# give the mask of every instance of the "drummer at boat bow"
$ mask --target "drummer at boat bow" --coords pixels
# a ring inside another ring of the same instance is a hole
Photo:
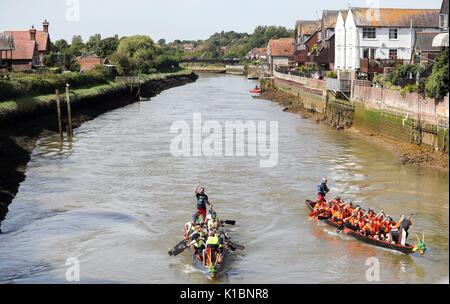
[[[206,205],[212,206],[209,202],[208,196],[205,193],[205,189],[199,182],[195,189],[195,193],[197,201],[197,210],[203,217],[204,221],[206,221],[206,217],[207,209]]]

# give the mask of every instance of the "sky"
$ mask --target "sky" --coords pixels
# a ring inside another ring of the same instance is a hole
[[[163,38],[170,42],[176,39],[187,40],[205,39],[216,32],[233,30],[239,32],[252,32],[257,25],[276,25],[293,28],[297,19],[317,19],[322,10],[345,9],[350,6],[357,7],[389,7],[412,8],[440,8],[441,0],[346,0],[342,1],[334,0],[310,0],[306,1],[294,0],[35,0],[0,0],[0,32],[7,30],[28,30],[33,24],[37,29],[42,29],[42,20],[47,19],[50,23],[50,35],[52,40],[65,39],[69,41],[75,35],[80,35],[85,39],[94,34],[100,33],[104,38],[116,34],[120,36],[127,36],[137,34],[149,35],[155,40]]]

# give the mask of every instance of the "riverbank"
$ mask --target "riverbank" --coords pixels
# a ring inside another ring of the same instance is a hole
[[[26,97],[0,103],[0,169],[1,173],[0,178],[0,223],[8,211],[9,205],[17,193],[21,182],[25,179],[25,169],[38,139],[56,134],[58,129],[56,115],[56,107],[55,95]],[[81,88],[71,91],[72,121],[74,129],[80,126],[85,122],[91,120],[100,115],[111,110],[133,103],[139,100],[137,96],[137,88],[132,89],[124,84],[111,82],[109,83],[85,88]],[[191,71],[185,72],[153,75],[145,78],[142,90],[150,97],[154,96],[165,90],[196,81],[198,76]],[[67,124],[66,114],[63,114],[63,126]]]
[[[449,155],[434,150],[430,147],[394,140],[382,134],[375,134],[367,130],[353,126],[350,119],[337,123],[335,119],[332,115],[322,114],[317,111],[309,109],[305,107],[301,96],[296,96],[275,88],[266,87],[264,91],[258,98],[274,101],[284,108],[284,111],[299,114],[302,118],[314,120],[317,123],[325,124],[340,130],[344,130],[351,136],[358,136],[389,151],[404,164],[430,168],[445,172],[449,172]]]

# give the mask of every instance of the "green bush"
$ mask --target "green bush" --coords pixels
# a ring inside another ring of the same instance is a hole
[[[414,82],[415,81],[417,73],[423,72],[423,68],[418,64],[404,64],[406,65],[401,65],[397,66],[395,70],[390,73],[387,77],[387,81],[393,84],[394,85],[400,85],[400,86],[404,85],[407,80],[411,78]]]
[[[332,78],[337,79],[338,77],[336,72],[334,71],[327,71],[326,74],[325,74],[327,78]]]
[[[443,52],[442,52],[436,60],[433,66],[432,73],[425,83],[425,92],[427,97],[438,99],[441,99],[449,93],[449,55],[448,50]]]
[[[62,74],[54,74],[50,73],[44,74],[32,73],[34,74],[24,73],[16,73],[10,75],[10,80],[0,79],[0,101],[13,99],[25,96],[32,96],[52,94],[57,89],[64,90],[66,83],[70,84],[72,88],[78,88],[83,86],[87,86],[104,83],[114,78],[114,71],[107,67],[103,66],[98,66],[88,72],[83,74],[75,72],[71,72]]]
[[[404,97],[405,97],[407,93],[411,93],[416,92],[418,91],[418,87],[417,84],[409,84],[400,89],[400,94]]]

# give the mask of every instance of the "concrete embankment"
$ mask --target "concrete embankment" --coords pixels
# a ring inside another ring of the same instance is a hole
[[[354,86],[350,101],[341,95],[326,91],[326,81],[303,78],[292,80],[275,77],[261,81],[265,91],[260,98],[274,100],[284,107],[286,111],[296,112],[303,116],[339,129],[349,129],[351,134],[361,136],[390,150],[404,163],[436,168],[448,171],[449,136],[448,131],[448,97],[441,101],[419,98],[414,95],[400,96],[402,94],[376,88],[362,88]]]
[[[26,100],[12,101],[12,106],[6,111],[0,112],[0,173],[0,220],[0,224],[6,214],[10,203],[18,192],[19,185],[25,178],[25,169],[38,139],[47,136],[57,133],[58,128],[55,95],[30,97]],[[73,127],[77,128],[83,123],[90,120],[106,112],[138,101],[137,92],[139,88],[131,88],[123,84],[111,83],[93,87],[71,91],[72,120]],[[141,95],[150,97],[154,96],[167,89],[196,81],[198,77],[195,73],[178,73],[180,74],[164,75],[151,79],[147,79],[141,87]],[[67,116],[63,114],[63,127],[67,124]],[[62,112],[65,113],[65,105]]]

